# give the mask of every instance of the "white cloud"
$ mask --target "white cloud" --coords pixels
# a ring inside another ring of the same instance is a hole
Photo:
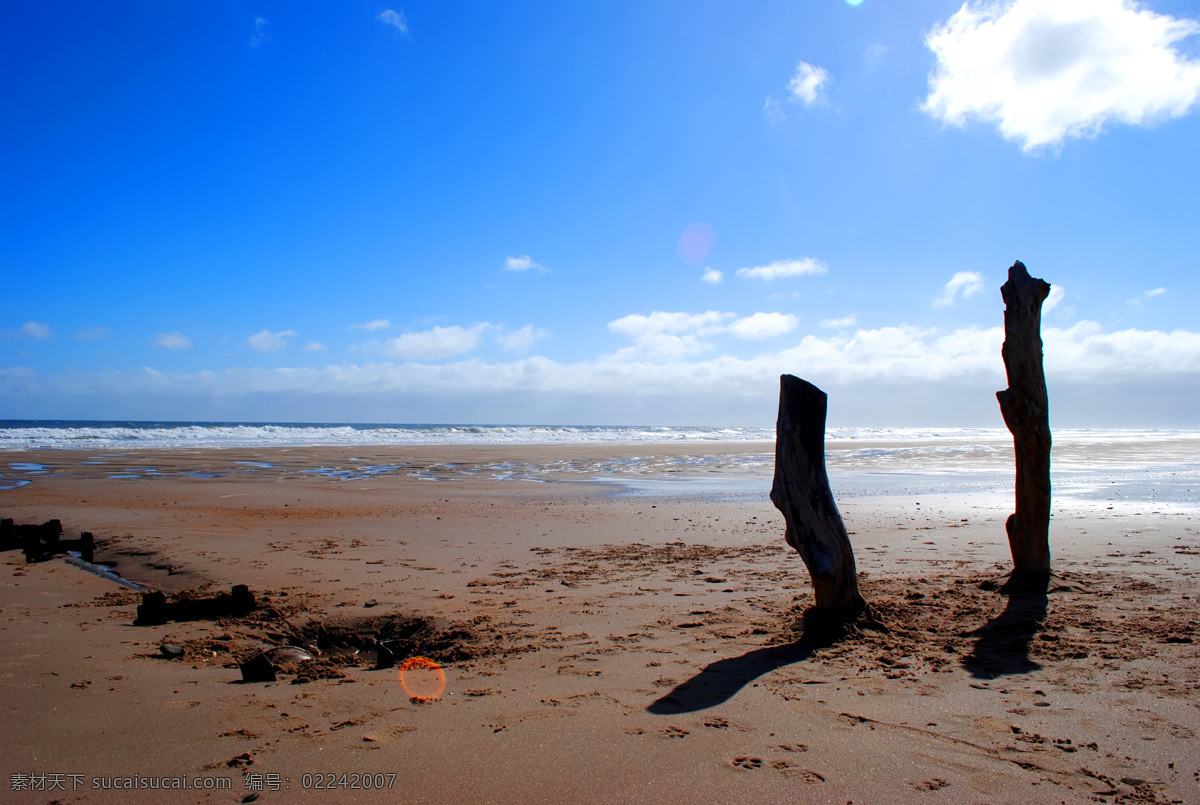
[[[391,325],[390,321],[386,319],[376,319],[360,324],[351,325],[351,329],[359,329],[369,331],[375,331],[389,329]]]
[[[649,316],[632,314],[608,323],[609,329],[635,341],[635,348],[619,351],[620,355],[629,356],[640,353],[676,357],[698,353],[710,348],[710,344],[701,338],[720,332],[727,320],[733,318],[735,314],[710,311],[699,314],[679,312],[653,311]]]
[[[735,314],[710,311],[704,313],[696,314],[681,312],[654,311],[648,316],[637,314],[631,314],[609,323],[608,328],[635,340],[648,335],[662,333],[693,333],[702,334],[718,331],[728,319],[733,318]]]
[[[21,334],[27,337],[38,340],[42,340],[46,338],[50,335],[51,330],[48,324],[30,321],[23,324],[20,329]]]
[[[310,352],[327,352],[328,348],[322,343],[313,341],[306,344],[304,350]]]
[[[506,257],[504,265],[504,270],[521,272],[533,269],[541,273],[545,273],[551,270],[536,262],[528,255],[524,255],[519,257]]]
[[[654,311],[650,315],[632,314],[609,323],[609,329],[634,341],[634,346],[620,350],[612,356],[621,359],[640,357],[674,358],[701,353],[712,348],[711,342],[705,339],[719,335],[731,335],[741,339],[760,340],[790,332],[798,326],[800,319],[794,315],[775,312],[761,312],[739,318],[734,313],[711,311],[697,313]]]
[[[948,307],[953,305],[957,296],[961,293],[962,298],[966,299],[986,289],[981,272],[955,272],[951,279],[944,285],[942,294],[933,303],[934,307]]]
[[[1059,146],[1065,139],[1096,136],[1109,120],[1135,125],[1147,125],[1188,114],[1200,97],[1200,62],[1185,58],[1173,45],[1200,31],[1197,21],[1157,14],[1129,0],[1012,0],[994,3],[967,3],[925,37],[937,60],[922,109],[935,118],[960,128],[972,118],[995,123],[1003,137],[1020,143],[1025,152],[1045,146]]]
[[[354,415],[382,419],[402,399],[426,421],[477,421],[489,411],[506,421],[581,422],[718,422],[746,416],[746,424],[764,424],[774,415],[780,373],[796,374],[831,392],[831,415],[848,424],[938,424],[937,415],[972,410],[963,424],[1002,427],[993,393],[1005,385],[1000,349],[1003,328],[944,330],[903,326],[803,338],[786,349],[745,359],[723,356],[700,360],[684,358],[650,360],[621,353],[565,363],[538,356],[498,362],[469,359],[438,365],[412,362],[267,369],[233,369],[187,373],[135,371],[42,374],[30,370],[0,368],[0,397],[8,411],[19,405],[45,412],[49,406],[69,405],[71,410],[130,410],[146,404],[147,419],[187,399],[189,418],[204,418],[214,410],[238,410],[241,418],[252,419],[285,403],[297,418],[330,419],[329,411],[360,412]],[[1084,322],[1067,329],[1044,328],[1046,371],[1057,422],[1064,423],[1068,416],[1088,428],[1123,422],[1125,427],[1157,427],[1151,403],[1191,428],[1198,421],[1195,409],[1172,401],[1200,392],[1200,332],[1129,330],[1105,333],[1096,322]]]
[[[1094,379],[1119,383],[1128,378],[1163,374],[1200,372],[1200,333],[1178,330],[1173,332],[1128,330],[1105,333],[1097,322],[1083,321],[1068,329],[1048,328],[1043,333],[1047,375],[1079,379]]]
[[[402,34],[409,34],[407,19],[403,11],[396,11],[391,9],[387,9],[380,14],[377,19],[386,25],[394,28]]]
[[[260,354],[284,349],[287,344],[287,338],[298,336],[297,331],[289,330],[274,332],[265,329],[248,337],[246,344]]]
[[[484,322],[468,329],[457,325],[446,327],[435,326],[428,330],[416,332],[409,332],[388,340],[385,345],[386,351],[396,357],[414,360],[434,360],[469,352],[478,346],[482,334],[490,325]]]
[[[78,332],[75,337],[76,341],[86,342],[104,340],[112,336],[112,331],[106,326],[98,326],[90,329]]]
[[[800,319],[794,315],[775,312],[766,313],[759,312],[732,322],[728,326],[728,332],[737,337],[745,339],[759,340],[783,334],[794,330],[800,324]]]
[[[264,391],[300,391],[355,395],[367,390],[419,393],[487,392],[510,389],[651,395],[677,391],[774,396],[779,372],[787,371],[827,383],[851,383],[877,380],[920,381],[974,378],[988,384],[1003,383],[1004,371],[1000,352],[1004,328],[964,328],[950,331],[901,325],[821,337],[809,334],[791,348],[746,359],[723,356],[699,361],[679,360],[661,361],[623,360],[613,355],[565,364],[537,356],[493,364],[475,359],[440,365],[390,364],[329,366],[323,369],[227,370],[223,372],[176,375],[178,388],[210,387],[219,377],[228,378],[221,393],[236,394]],[[1098,323],[1088,321],[1066,328],[1044,328],[1046,371],[1051,384],[1065,379],[1120,384],[1139,378],[1185,374],[1200,377],[1200,332],[1129,330],[1105,333]]]
[[[844,317],[838,318],[828,318],[821,321],[821,327],[837,329],[844,329],[855,326],[857,323],[856,315],[851,314]]]
[[[517,330],[509,332],[503,332],[496,336],[496,341],[506,350],[520,353],[528,350],[533,344],[550,334],[541,328],[535,328],[531,325],[527,325]]]
[[[711,268],[706,268],[701,278],[703,282],[716,285],[721,283],[723,280],[723,274],[721,271]]]
[[[269,22],[261,16],[257,16],[254,21],[250,38],[248,44],[252,47],[256,47],[270,40],[271,38],[269,27]]]
[[[811,106],[821,98],[821,91],[831,77],[828,71],[821,67],[800,60],[795,74],[788,85],[792,100],[800,102],[807,106]]]
[[[775,261],[765,266],[741,268],[736,272],[738,277],[746,279],[761,279],[765,281],[772,281],[776,279],[787,277],[821,275],[828,272],[828,266],[821,261],[810,257],[806,257],[794,260],[785,260]]]
[[[191,340],[180,332],[176,331],[171,333],[161,333],[156,336],[154,342],[154,346],[165,349],[183,349],[190,348],[192,344]]]
[[[1065,290],[1061,285],[1053,284],[1049,294],[1042,307],[1042,312],[1047,313],[1057,307],[1065,297]]]

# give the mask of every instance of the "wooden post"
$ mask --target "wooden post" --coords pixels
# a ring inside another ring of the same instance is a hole
[[[1009,387],[997,394],[1003,418],[1014,439],[1016,473],[1015,488],[1015,511],[1005,523],[1014,563],[1014,576],[1049,576],[1050,556],[1048,533],[1051,507],[1051,433],[1048,414],[1048,399],[1043,366],[1043,345],[1040,333],[1041,308],[1052,287],[1043,280],[1031,277],[1022,263],[1018,260],[1009,270],[1008,281],[1000,288],[1005,304],[1005,339],[1002,350]]]
[[[142,593],[142,603],[137,608],[137,617],[135,623],[139,625],[159,625],[164,624],[168,621],[167,605],[165,594],[160,591],[152,591]]]
[[[860,612],[866,604],[859,593],[852,547],[829,485],[824,458],[824,436],[828,396],[815,386],[792,375],[781,375],[777,426],[776,463],[770,500],[783,514],[786,522],[785,541],[798,551],[812,578],[816,606],[819,610],[848,614]]]
[[[253,595],[249,590],[247,585],[236,585],[232,587],[231,596],[231,609],[234,616],[240,617],[250,613],[255,607],[255,600]]]

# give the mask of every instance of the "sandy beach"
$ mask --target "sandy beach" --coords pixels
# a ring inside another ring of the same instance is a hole
[[[97,562],[173,601],[213,596],[247,584],[259,606],[250,614],[134,625],[141,594],[56,557],[27,565],[19,549],[1,553],[3,800],[11,802],[163,802],[147,778],[186,778],[172,801],[533,802],[1200,802],[1199,514],[1193,505],[1077,496],[1055,502],[1051,532],[1055,568],[1066,583],[1041,601],[1009,599],[995,589],[1010,565],[1004,527],[1012,499],[993,489],[838,496],[875,621],[834,638],[806,632],[802,615],[813,599],[805,567],[783,541],[783,519],[769,503],[771,444],[297,448],[111,452],[59,450],[6,454],[6,463],[41,467],[29,484],[0,491],[0,516],[26,524],[61,519],[66,540],[93,532]],[[265,650],[292,645],[314,656],[282,662],[276,682],[243,683],[239,663]],[[444,673],[427,669],[378,669],[372,639],[404,632],[403,653],[433,658]]]

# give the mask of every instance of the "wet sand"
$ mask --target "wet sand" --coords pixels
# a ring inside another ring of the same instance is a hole
[[[98,561],[111,562],[123,577],[176,597],[212,595],[246,583],[263,606],[247,616],[134,626],[139,595],[57,558],[27,566],[19,550],[0,553],[4,791],[12,802],[162,801],[162,791],[95,790],[93,777],[228,777],[229,790],[181,792],[180,801],[237,802],[254,792],[260,801],[599,802],[1200,802],[1200,646],[1197,642],[1200,515],[1187,505],[1073,499],[1055,506],[1051,546],[1066,588],[1039,599],[1007,599],[994,588],[1007,568],[1007,495],[989,491],[839,498],[877,625],[864,624],[835,640],[805,631],[802,615],[812,598],[804,564],[783,542],[783,520],[768,502],[770,445],[582,446],[161,451],[115,455],[61,451],[7,455],[5,460],[45,466],[30,484],[0,492],[0,515],[24,524],[60,518],[67,537],[95,533]],[[428,624],[411,648],[441,661],[446,687],[435,700],[413,700],[396,669],[374,670],[374,652],[337,643],[417,618]],[[317,643],[324,629],[326,646],[270,683],[242,683],[237,663],[272,645]],[[29,775],[46,775],[66,790],[16,791]],[[162,656],[163,642],[183,648],[179,658]]]

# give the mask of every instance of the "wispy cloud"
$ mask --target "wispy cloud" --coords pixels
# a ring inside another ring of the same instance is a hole
[[[250,36],[248,43],[250,47],[255,48],[271,40],[270,27],[268,20],[260,16],[256,16],[253,23]]]
[[[106,326],[98,326],[78,332],[75,336],[76,340],[82,342],[89,342],[109,339],[112,335],[111,329]]]
[[[390,321],[386,319],[375,319],[364,323],[351,325],[351,329],[371,331],[376,331],[389,329],[391,325]]]
[[[773,124],[778,123],[786,119],[786,115],[780,102],[769,95],[764,102],[763,110],[769,122]]]
[[[943,287],[942,293],[933,303],[933,307],[948,307],[954,304],[959,295],[965,300],[987,289],[982,274],[978,272],[964,272],[955,272],[952,277]]]
[[[1188,114],[1200,98],[1200,63],[1176,50],[1175,43],[1200,32],[1200,23],[1149,11],[1131,0],[1012,0],[988,3],[969,2],[927,35],[926,43],[938,62],[929,79],[929,92],[921,108],[936,119],[960,128],[973,118],[996,124],[1001,136],[1019,143],[1024,151],[1060,146],[1066,139],[1097,136],[1109,120],[1134,125],[1147,125]]]
[[[873,43],[864,50],[863,57],[864,64],[869,67],[876,67],[883,59],[888,51],[888,47],[880,43]]]
[[[30,321],[23,324],[20,328],[20,333],[26,337],[37,340],[42,340],[48,338],[51,332],[51,327],[47,324],[34,321]]]
[[[1160,296],[1166,293],[1166,287],[1159,287],[1145,291],[1136,298],[1129,300],[1129,303],[1140,307],[1144,301]]]
[[[157,334],[154,340],[154,346],[164,349],[186,349],[191,347],[192,343],[190,339],[178,331],[170,333],[161,333]]]
[[[711,268],[706,268],[701,278],[703,282],[715,285],[720,284],[723,280],[723,274],[721,271]]]
[[[826,328],[837,329],[844,329],[852,327],[857,324],[857,318],[855,314],[851,314],[840,318],[826,318],[821,321],[821,326]]]
[[[407,35],[409,31],[407,20],[403,11],[399,11],[388,9],[378,15],[377,19],[385,25],[392,27],[401,33]]]
[[[800,259],[775,261],[764,266],[740,268],[736,272],[738,277],[745,279],[759,279],[767,281],[790,277],[822,275],[828,273],[828,266],[820,260],[808,256]]]
[[[283,350],[287,345],[287,339],[298,335],[297,331],[291,330],[274,332],[264,329],[246,338],[246,344],[260,354]]]
[[[510,271],[521,272],[531,270],[535,270],[539,273],[545,273],[550,271],[550,269],[536,262],[528,254],[518,257],[507,256],[504,263],[504,269]]]
[[[537,342],[548,336],[548,332],[540,328],[536,328],[531,325],[527,325],[517,330],[502,332],[496,336],[496,340],[504,350],[520,353],[526,352]]]
[[[309,342],[305,345],[304,350],[310,352],[327,352],[328,348],[323,343],[312,341],[314,342]]]
[[[831,77],[828,71],[823,68],[800,60],[794,75],[788,85],[791,99],[806,106],[811,106],[819,101],[822,97],[822,90]]]

